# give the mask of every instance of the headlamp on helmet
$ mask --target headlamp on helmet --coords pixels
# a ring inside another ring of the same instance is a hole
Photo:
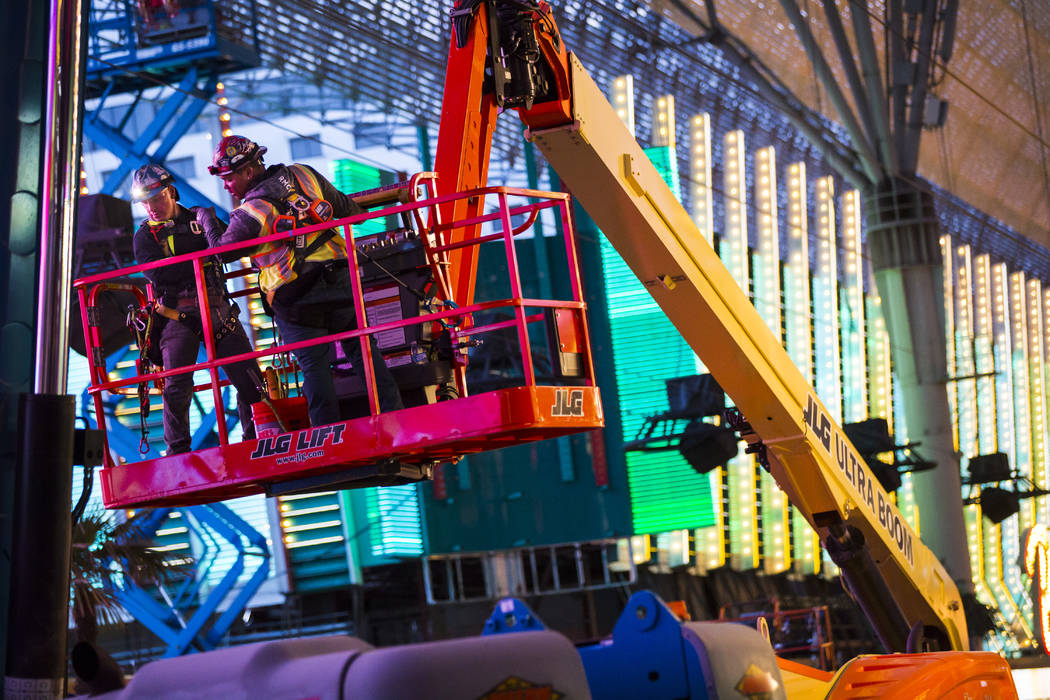
[[[139,168],[133,175],[131,194],[134,202],[144,202],[158,195],[164,188],[175,185],[175,177],[161,165],[150,163]],[[179,199],[176,193],[175,198]]]

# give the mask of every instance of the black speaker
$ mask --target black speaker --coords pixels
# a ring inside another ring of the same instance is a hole
[[[725,393],[715,379],[709,373],[669,379],[665,380],[665,384],[670,412],[678,417],[697,418],[707,416],[721,415],[726,406]]]
[[[133,246],[134,224],[130,202],[109,195],[97,194],[81,196],[79,200],[73,270],[74,279],[135,265]],[[125,324],[129,305],[137,307],[137,300],[132,292],[106,290],[99,293],[96,300],[101,326],[101,339],[105,355],[135,341]],[[70,307],[69,341],[71,348],[81,355],[86,355],[78,294],[74,293]],[[130,282],[144,290],[146,282],[144,278],[121,278],[113,282]]]
[[[968,469],[970,475],[969,484],[975,484],[992,483],[1011,479],[1011,475],[1008,457],[1005,453],[998,452],[989,454],[976,456],[970,459]]]
[[[865,458],[866,463],[880,484],[888,493],[892,493],[901,487],[902,482],[899,470],[896,466],[873,458]]]
[[[1019,497],[1016,493],[997,487],[982,488],[979,498],[979,502],[983,515],[994,524],[998,524],[1019,511]]]
[[[843,429],[851,443],[863,455],[867,455],[893,451],[896,447],[893,439],[889,433],[887,421],[882,418],[874,418],[859,422],[844,424]]]
[[[129,202],[109,195],[97,194],[81,196],[79,200],[76,232],[73,277],[76,278],[129,266],[135,264],[132,242],[135,227]]]
[[[689,423],[679,441],[679,451],[692,468],[701,474],[705,474],[726,463],[738,454],[738,438],[733,430],[703,422],[698,419]]]

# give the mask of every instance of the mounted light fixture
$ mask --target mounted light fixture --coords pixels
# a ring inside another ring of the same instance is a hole
[[[704,417],[723,416],[726,404],[725,393],[709,373],[669,379],[665,381],[669,410],[663,413],[647,417],[636,438],[624,445],[627,451],[653,452],[677,450],[698,474],[705,474],[726,463],[738,454],[738,439],[735,432],[726,426],[703,421]],[[688,421],[683,429],[678,427],[682,421]]]
[[[1000,452],[976,456],[969,460],[968,470],[971,478],[966,482],[971,485],[994,483],[1011,479],[1011,473],[1007,454]]]
[[[936,463],[927,461],[913,450],[922,443],[908,443],[898,446],[889,431],[887,420],[880,418],[873,418],[858,422],[844,424],[843,429],[850,441],[860,454],[882,486],[888,492],[892,492],[901,487],[901,474],[928,470],[935,467]],[[892,462],[883,461],[877,455],[892,454]]]
[[[972,486],[1010,481],[1020,485],[1027,490],[1011,490],[996,486],[984,486],[977,495],[966,498],[963,503],[967,505],[979,505],[983,516],[996,525],[1019,512],[1019,504],[1021,500],[1038,496],[1050,495],[1050,491],[1035,487],[1029,479],[1011,471],[1007,454],[1000,452],[972,457],[967,468],[971,476],[965,483]]]

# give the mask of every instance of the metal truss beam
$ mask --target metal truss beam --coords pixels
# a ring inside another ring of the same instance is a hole
[[[266,578],[269,572],[270,551],[264,537],[226,505],[216,503],[178,509],[184,523],[204,549],[197,559],[197,571],[172,595],[166,588],[158,587],[165,604],[157,601],[152,592],[138,587],[128,579],[116,593],[122,605],[167,645],[164,657],[180,656],[195,648],[207,651],[216,647]],[[202,563],[207,569],[214,563],[220,538],[236,550],[236,560],[202,600],[198,594],[208,571],[201,571]],[[258,558],[254,569],[223,613],[215,617],[219,606],[235,588],[242,572],[247,571],[246,557]],[[143,534],[149,537],[165,522],[171,508],[156,510],[144,525]]]
[[[106,179],[101,188],[103,194],[113,194],[131,171],[148,162],[164,165],[165,160],[179,140],[185,135],[216,93],[217,77],[213,75],[205,76],[202,85],[197,67],[190,67],[172,94],[167,97],[161,108],[134,142],[121,131],[141,97],[141,92],[130,105],[119,127],[109,125],[100,119],[106,100],[104,95],[93,112],[84,120],[85,135],[121,159],[119,165]],[[226,209],[184,181],[178,183],[181,202],[186,206],[213,206],[222,218],[228,216]],[[161,142],[150,152],[150,147],[158,138]]]

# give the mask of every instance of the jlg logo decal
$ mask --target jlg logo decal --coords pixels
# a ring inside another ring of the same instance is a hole
[[[584,415],[583,408],[583,391],[580,389],[556,389],[555,402],[552,407],[551,412],[552,417],[581,417]]]

